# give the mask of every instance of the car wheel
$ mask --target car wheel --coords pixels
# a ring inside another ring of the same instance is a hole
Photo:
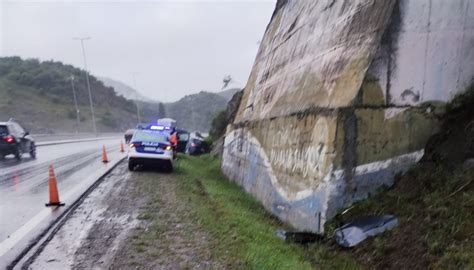
[[[130,161],[128,163],[128,167],[129,171],[134,171],[136,164],[134,162]]]
[[[32,143],[30,148],[30,152],[29,153],[31,158],[35,159],[36,157],[36,147],[34,143]]]
[[[21,147],[18,147],[15,152],[14,155],[17,160],[21,160],[22,156],[22,152],[20,148]]]
[[[173,166],[171,161],[169,162],[165,165],[165,168],[166,172],[170,173],[173,172]]]

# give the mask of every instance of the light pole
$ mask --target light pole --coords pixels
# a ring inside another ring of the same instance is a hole
[[[135,102],[136,106],[137,116],[138,123],[141,123],[140,110],[139,111],[138,96],[138,92],[136,84],[136,75],[140,73],[137,72],[132,72],[133,82],[136,93],[136,97]]]
[[[78,107],[76,95],[75,90],[74,81],[74,77],[72,74],[70,78],[71,80],[72,89],[73,93],[73,97],[75,106],[77,120],[77,124],[76,133],[78,133],[80,129],[80,111]]]
[[[87,63],[84,45],[84,40],[88,40],[91,38],[89,37],[76,37],[78,38],[73,38],[73,40],[79,40],[81,43],[84,65],[86,77],[86,81],[88,90],[90,106],[92,116],[93,130],[95,135],[97,135],[97,131],[96,122],[93,104],[92,95],[90,85],[89,76],[87,67]]]

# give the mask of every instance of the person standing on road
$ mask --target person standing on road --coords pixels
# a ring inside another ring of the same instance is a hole
[[[173,129],[171,133],[169,141],[170,141],[171,144],[175,149],[178,143],[178,138],[177,133],[175,129]]]
[[[170,136],[169,140],[173,149],[173,154],[175,158],[176,156],[178,141],[178,136],[175,128],[173,128],[171,133]]]

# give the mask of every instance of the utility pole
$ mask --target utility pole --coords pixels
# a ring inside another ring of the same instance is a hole
[[[86,55],[84,45],[84,40],[88,40],[91,38],[89,37],[76,37],[78,38],[73,38],[73,40],[79,40],[81,43],[82,52],[83,56],[84,66],[86,77],[86,81],[88,90],[90,106],[92,117],[93,130],[95,135],[97,135],[97,131],[96,122],[93,104],[92,95],[90,85],[88,70],[87,65]]]
[[[131,72],[133,78],[133,82],[136,93],[136,97],[135,101],[137,114],[137,119],[138,123],[141,123],[140,111],[138,101],[138,92],[136,82],[136,75],[140,73],[137,72]]]
[[[73,94],[73,96],[75,107],[76,112],[77,122],[76,134],[79,133],[80,127],[80,111],[78,107],[76,95],[74,83],[74,77],[75,76],[71,75],[71,82]]]

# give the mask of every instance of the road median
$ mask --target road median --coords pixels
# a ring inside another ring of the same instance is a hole
[[[81,139],[63,140],[49,141],[37,142],[36,145],[38,147],[54,145],[65,144],[83,142],[93,141],[106,140],[115,138],[119,137],[117,136],[115,137],[101,137],[87,138]]]

